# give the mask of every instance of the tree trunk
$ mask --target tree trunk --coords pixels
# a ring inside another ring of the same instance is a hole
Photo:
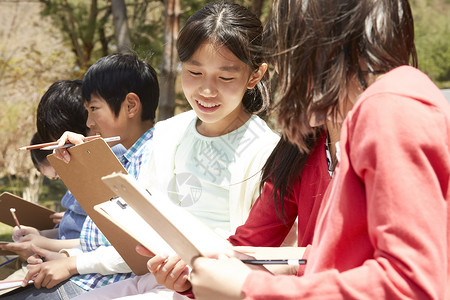
[[[102,51],[102,56],[107,56],[109,53],[109,48],[108,46],[110,42],[111,38],[107,37],[105,29],[105,24],[107,24],[109,18],[112,12],[112,10],[111,6],[109,6],[104,14],[99,20],[97,24],[98,24],[98,33]]]
[[[90,60],[92,52],[94,48],[95,41],[94,40],[97,27],[97,19],[99,10],[98,9],[98,0],[91,0],[90,11],[88,19],[88,25],[83,35],[82,34],[83,48],[85,57],[85,61],[82,67],[88,67],[90,64]]]
[[[162,57],[160,80],[160,99],[158,120],[164,120],[174,115],[175,103],[175,92],[176,70],[176,66],[178,61],[177,57],[176,44],[179,28],[180,4],[179,0],[164,0],[165,5],[166,17],[164,37],[164,47]]]
[[[94,36],[96,29],[97,24],[98,8],[98,4],[97,0],[91,0],[90,11],[88,18],[88,23],[86,27],[85,31],[81,32],[79,26],[76,22],[73,10],[71,6],[67,0],[63,0],[63,5],[65,12],[65,16],[62,17],[62,22],[66,24],[69,35],[71,39],[73,48],[77,57],[77,61],[81,69],[86,69],[89,65],[90,60],[92,51],[94,47]],[[81,40],[82,44],[80,44],[79,39]]]
[[[86,60],[81,46],[78,40],[79,37],[77,27],[76,27],[72,9],[67,0],[63,0],[63,6],[65,13],[65,15],[61,17],[63,23],[66,23],[67,28],[72,44],[72,46],[76,55],[78,64],[79,64],[82,69]]]
[[[124,0],[111,0],[111,4],[113,19],[114,29],[114,33],[117,45],[118,51],[122,53],[129,52],[133,49],[132,48],[130,34],[128,25],[127,10]]]
[[[42,187],[43,181],[44,176],[39,173],[36,169],[32,169],[30,172],[28,179],[29,179],[29,185],[23,189],[22,196],[22,198],[29,201],[33,203],[39,203],[39,195]]]

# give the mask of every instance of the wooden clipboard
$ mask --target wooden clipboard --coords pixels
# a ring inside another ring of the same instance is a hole
[[[94,209],[94,206],[101,203],[109,200],[116,195],[105,185],[101,179],[104,176],[116,172],[126,174],[126,171],[110,148],[103,139],[96,139],[67,149],[71,156],[70,163],[66,163],[50,154],[47,158],[59,176],[85,211],[121,256],[136,275],[142,275],[148,272],[146,264],[149,259],[138,254],[134,248],[140,243],[114,223]]]
[[[10,212],[10,208],[16,208],[16,215],[21,225],[31,226],[39,230],[52,229],[55,225],[50,218],[51,213],[52,214],[56,212],[43,206],[33,203],[13,194],[5,192],[0,195],[0,222],[1,222],[13,227],[16,226],[15,222]]]
[[[16,253],[11,251],[5,250],[0,249],[0,256],[4,256],[9,255],[17,256],[17,254]],[[0,241],[0,245],[10,243],[12,243],[12,240],[11,242],[9,241]]]
[[[146,190],[139,186],[136,181],[132,176],[121,173],[117,173],[103,177],[103,180],[116,195],[121,197],[129,205],[157,232],[178,255],[182,260],[191,265],[193,259],[208,253],[215,253],[223,251],[225,249],[231,249],[231,244],[212,230],[182,207],[176,205],[159,191],[151,189]],[[153,245],[142,244],[151,251]]]
[[[126,204],[120,197],[108,201],[94,206],[94,209],[114,223],[124,231],[135,238],[140,244],[144,245],[150,251],[152,255],[159,254],[164,254],[171,255],[175,254],[174,250],[160,236],[131,206]]]

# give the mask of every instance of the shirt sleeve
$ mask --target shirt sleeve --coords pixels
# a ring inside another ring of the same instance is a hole
[[[301,277],[287,276],[274,276],[263,272],[253,271],[247,278],[242,289],[249,299],[445,299],[447,271],[448,209],[448,190],[450,168],[449,155],[449,129],[447,115],[437,108],[411,99],[400,97],[388,97],[380,95],[360,106],[344,124],[348,131],[347,155],[349,155],[351,167],[358,177],[365,190],[366,199],[356,199],[367,202],[367,231],[374,250],[367,254],[367,259],[360,262],[358,267],[353,267],[341,272],[333,268]],[[338,257],[340,253],[329,253]],[[337,198],[331,200],[342,202]]]
[[[256,201],[250,212],[249,216],[244,224],[237,228],[235,234],[229,237],[229,241],[235,246],[255,246],[276,247],[280,246],[286,237],[293,225],[297,216],[297,206],[293,196],[285,197],[285,212],[288,212],[284,224],[275,210],[275,205],[273,199],[273,186],[270,182],[266,182],[260,197]]]
[[[119,273],[127,273],[132,272],[131,270],[116,250],[111,246],[100,246],[96,250],[88,252],[84,252],[78,255],[77,254],[76,264],[77,270],[79,274],[100,273],[98,274],[107,275]]]
[[[63,253],[67,255],[69,257],[76,256],[84,252],[82,251],[81,246],[82,245],[78,245],[74,247],[69,249],[62,249],[58,252],[61,253]]]

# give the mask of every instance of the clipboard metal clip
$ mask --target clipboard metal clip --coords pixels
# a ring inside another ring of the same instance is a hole
[[[128,205],[127,204],[123,199],[118,196],[115,196],[110,199],[111,201],[116,200],[117,205],[123,209],[126,209]]]

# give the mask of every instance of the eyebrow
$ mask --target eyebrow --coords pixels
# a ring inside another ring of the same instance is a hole
[[[241,68],[238,66],[233,65],[231,66],[223,66],[219,67],[219,70],[229,72],[239,72]],[[190,60],[186,62],[186,63],[197,66],[201,67],[202,65],[201,63],[195,60]]]
[[[94,102],[94,103],[97,102],[101,102],[97,99],[92,99],[92,98],[91,96],[90,100],[84,100],[84,104],[85,102],[88,106],[89,105]]]

